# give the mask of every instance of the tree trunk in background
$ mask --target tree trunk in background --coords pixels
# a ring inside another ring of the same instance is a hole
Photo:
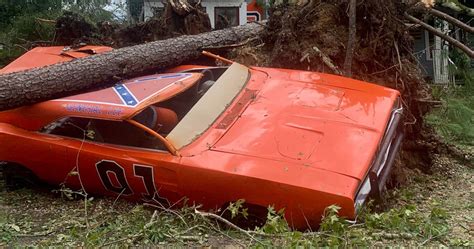
[[[350,77],[352,76],[352,67],[353,55],[355,47],[356,37],[356,13],[357,1],[355,0],[350,0],[349,5],[349,35],[346,54],[345,58],[344,65],[345,76]]]
[[[163,68],[178,65],[188,60],[194,59],[200,56],[202,50],[207,47],[233,44],[258,35],[265,28],[258,23],[247,24],[247,25],[190,36],[183,36],[119,49],[106,53],[40,68],[0,75],[0,111],[75,94],[91,89],[110,86],[122,79],[138,76]]]

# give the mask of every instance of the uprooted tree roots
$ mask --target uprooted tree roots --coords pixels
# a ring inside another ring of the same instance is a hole
[[[201,10],[202,8],[200,1],[188,0],[168,0],[164,1],[165,7],[162,14],[154,16],[145,22],[141,22],[129,25],[121,25],[109,22],[102,22],[94,24],[89,22],[77,13],[66,12],[56,20],[56,31],[55,44],[62,45],[77,45],[82,43],[91,44],[106,45],[116,47],[123,47],[184,35],[192,35],[201,33],[211,31],[211,26],[209,18],[207,14]]]

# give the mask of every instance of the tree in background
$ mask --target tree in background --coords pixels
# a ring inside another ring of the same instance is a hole
[[[36,46],[42,45],[42,46],[54,44],[55,40],[55,20],[66,11],[78,13],[91,23],[96,23],[106,21],[123,21],[120,16],[115,16],[114,10],[107,10],[105,7],[109,5],[107,0],[0,0],[0,68],[7,64],[12,60],[28,50]]]
[[[36,43],[47,43],[52,40],[54,33],[54,25],[47,24],[41,21],[44,20],[55,19],[61,11],[61,0],[0,0],[0,41],[1,45],[0,52],[0,66],[4,65],[28,49]]]

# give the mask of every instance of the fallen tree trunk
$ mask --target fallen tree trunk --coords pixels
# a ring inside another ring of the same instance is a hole
[[[474,27],[472,27],[461,21],[445,13],[435,9],[431,8],[426,8],[426,11],[431,14],[437,17],[445,20],[452,24],[457,26],[461,28],[470,33],[474,33]]]
[[[197,58],[203,49],[208,47],[238,43],[246,39],[257,36],[264,28],[261,24],[252,23],[247,25],[190,36],[183,36],[114,50],[110,52],[63,63],[35,69],[0,75],[0,111],[31,104],[51,99],[67,96],[95,88],[110,86],[123,79],[141,75],[162,68],[178,65],[185,61]]]
[[[452,45],[458,48],[468,55],[470,58],[474,58],[474,50],[472,50],[467,46],[459,41],[451,37],[430,25],[406,13],[403,15],[409,20],[417,24],[421,25],[424,29],[437,36],[438,36],[446,41]]]

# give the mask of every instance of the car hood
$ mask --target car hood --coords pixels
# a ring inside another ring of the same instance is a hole
[[[269,75],[268,79],[260,88],[255,98],[214,145],[211,150],[300,164],[341,174],[362,180],[365,176],[382,138],[395,100],[398,95],[397,91],[372,84],[332,75],[288,70],[263,69]]]

